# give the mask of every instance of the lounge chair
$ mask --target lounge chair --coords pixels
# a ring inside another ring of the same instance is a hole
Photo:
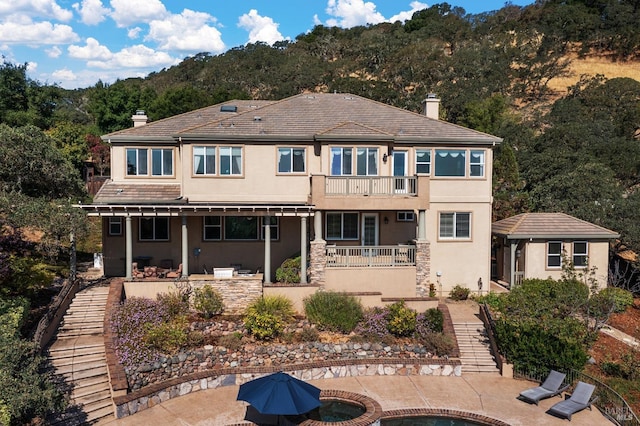
[[[563,418],[570,420],[572,415],[586,408],[591,409],[591,405],[597,398],[591,398],[596,386],[580,381],[569,398],[555,404],[548,410],[548,413]]]
[[[553,370],[551,370],[545,381],[539,386],[527,389],[521,392],[519,396],[522,400],[538,405],[540,400],[558,395],[568,389],[568,385],[562,387],[566,374]]]

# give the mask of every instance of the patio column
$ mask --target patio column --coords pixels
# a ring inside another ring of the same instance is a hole
[[[133,259],[132,254],[132,220],[131,216],[125,216],[125,259],[126,265],[125,269],[126,273],[126,280],[132,280],[132,263]]]
[[[510,288],[513,288],[515,284],[515,269],[516,257],[516,253],[518,242],[517,240],[512,240],[510,243],[510,284],[509,282]]]
[[[424,210],[419,210],[418,215],[418,232],[417,239],[420,241],[425,241],[426,239],[426,211]]]
[[[181,219],[181,248],[182,266],[183,264],[181,276],[183,277],[187,277],[189,273],[189,254],[188,237],[187,216],[182,214]]]
[[[322,213],[319,211],[315,211],[314,214],[314,241],[321,241],[322,239]]]
[[[264,220],[264,236],[265,240],[264,251],[264,283],[271,283],[271,227],[270,216],[266,215],[263,220]]]
[[[307,284],[307,216],[301,216],[301,252],[301,258],[300,281],[301,284]]]

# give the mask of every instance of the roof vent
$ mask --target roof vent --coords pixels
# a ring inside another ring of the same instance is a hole
[[[233,105],[222,105],[220,108],[220,112],[237,112],[237,106]]]
[[[262,118],[259,116],[254,116],[253,120],[256,121],[262,121]]]

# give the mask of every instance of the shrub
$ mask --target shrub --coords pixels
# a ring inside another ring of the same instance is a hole
[[[261,340],[273,338],[282,332],[286,324],[293,319],[294,313],[292,302],[284,296],[267,296],[257,299],[247,307],[244,320],[244,324],[248,332]]]
[[[469,296],[470,292],[471,291],[467,288],[460,285],[457,285],[453,287],[454,288],[450,291],[449,298],[456,301],[458,301],[467,300]]]
[[[633,294],[629,291],[621,288],[615,287],[608,287],[601,290],[596,296],[603,297],[608,300],[613,304],[614,308],[614,312],[619,313],[624,312],[629,306],[633,306],[634,301]]]
[[[243,346],[242,341],[242,333],[238,332],[234,332],[226,335],[221,336],[218,341],[218,345],[227,348],[228,350],[235,351],[239,350]]]
[[[222,295],[216,290],[208,284],[194,290],[194,307],[203,317],[208,319],[223,312],[224,306]]]
[[[502,311],[504,307],[505,303],[505,297],[498,293],[490,292],[483,295],[474,297],[472,298],[480,304],[486,304],[493,310],[498,311]]]
[[[313,327],[304,327],[298,336],[300,341],[303,342],[311,342],[318,341],[319,339],[319,333],[317,329]]]
[[[188,342],[189,335],[188,322],[186,316],[178,316],[170,321],[157,324],[150,324],[146,327],[146,331],[144,339],[145,343],[165,354],[173,354],[176,352]]]
[[[300,281],[301,259],[300,255],[298,257],[286,259],[276,271],[276,281],[280,282],[289,283],[299,283]]]
[[[161,293],[157,295],[157,300],[159,304],[163,306],[163,310],[168,314],[169,318],[174,318],[183,315],[187,314],[189,311],[189,299],[182,294],[176,291],[172,291],[168,293]]]
[[[436,308],[431,308],[422,313],[417,315],[416,320],[416,335],[421,336],[431,333],[441,333],[443,330],[444,317],[442,312]]]
[[[363,309],[359,300],[355,297],[341,293],[331,292],[317,292],[303,300],[306,317],[312,322],[316,324],[319,328],[332,331],[337,331],[345,333],[349,333],[354,330],[363,315]]]
[[[429,297],[436,297],[436,287],[434,283],[430,283],[429,288]]]
[[[410,336],[415,332],[416,326],[416,319],[417,315],[416,311],[407,307],[406,306],[404,300],[393,304],[388,307],[389,309],[387,317],[388,324],[387,325],[390,333],[398,337],[405,337]]]
[[[372,339],[380,339],[384,338],[390,334],[388,327],[388,323],[387,318],[389,311],[388,307],[383,308],[379,307],[373,307],[364,311],[362,320],[359,323],[354,330],[356,335]]]
[[[419,342],[424,346],[426,350],[438,356],[450,355],[453,351],[454,345],[453,341],[450,336],[448,336],[442,333],[427,333],[419,337]]]

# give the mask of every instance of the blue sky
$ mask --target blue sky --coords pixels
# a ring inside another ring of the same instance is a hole
[[[0,0],[0,53],[6,61],[20,64],[28,63],[28,76],[43,83],[56,84],[68,89],[90,87],[99,80],[110,83],[119,78],[144,77],[149,73],[167,68],[198,52],[222,53],[231,48],[259,41],[271,44],[280,40],[294,40],[297,35],[307,32],[318,24],[348,28],[359,25],[410,19],[412,13],[442,2],[431,3],[415,0],[150,0]],[[469,13],[477,13],[499,9],[505,5],[504,0],[449,0],[449,4],[462,7]],[[533,0],[512,0],[512,4],[521,6],[533,3]]]

